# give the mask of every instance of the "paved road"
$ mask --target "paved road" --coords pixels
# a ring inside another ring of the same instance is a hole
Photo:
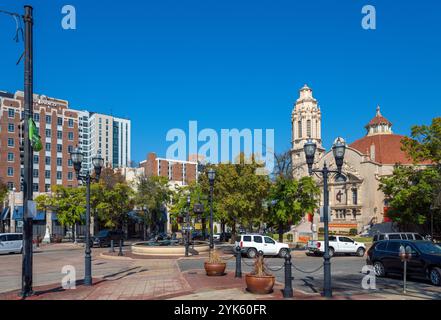
[[[365,276],[361,271],[365,265],[365,258],[349,256],[337,256],[331,259],[332,286],[334,291],[346,295],[365,294],[367,293],[401,295],[403,283],[401,277],[383,278],[378,278],[375,280],[376,284],[376,290],[365,290],[362,286],[362,281]],[[292,255],[294,283],[293,284],[294,289],[299,289],[306,293],[317,293],[322,292],[323,284],[323,268],[319,268],[323,265],[323,258],[320,257],[308,256],[301,252],[297,252]],[[411,279],[408,283],[408,289],[409,295],[415,295],[415,298],[419,297],[427,299],[441,299],[441,288],[433,286],[425,280]],[[280,269],[284,262],[284,259],[278,258],[266,258],[265,260],[267,265],[275,276],[278,282],[284,283],[284,268]],[[203,259],[196,259],[188,260],[182,259],[178,261],[181,271],[189,271],[199,269],[203,269]],[[249,273],[252,269],[252,260],[244,258],[242,265],[242,273]],[[235,272],[235,259],[227,260],[227,271],[231,272]],[[306,271],[308,272],[318,270],[312,273],[305,273],[300,271]]]

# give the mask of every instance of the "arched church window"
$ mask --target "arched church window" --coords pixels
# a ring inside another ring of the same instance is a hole
[[[311,137],[312,133],[311,128],[311,120],[307,120],[307,136],[310,137]]]

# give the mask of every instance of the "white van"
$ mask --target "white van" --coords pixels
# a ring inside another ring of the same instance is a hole
[[[7,254],[12,253],[20,253],[22,252],[23,244],[23,238],[21,233],[0,233],[0,254],[5,253]]]

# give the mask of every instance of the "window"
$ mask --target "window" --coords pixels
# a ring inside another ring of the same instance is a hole
[[[307,136],[310,137],[311,137],[312,133],[311,126],[311,120],[307,120]]]
[[[376,248],[376,249],[381,251],[385,251],[387,246],[387,242],[382,242],[378,244]]]
[[[264,239],[266,244],[275,244],[275,241],[272,239],[268,237],[265,237]]]
[[[51,174],[50,170],[46,170],[45,173],[45,177],[46,179],[50,179]]]
[[[51,185],[47,184],[45,186],[45,192],[49,192],[50,188],[50,186]]]
[[[74,127],[74,123],[73,119],[69,119],[68,122],[68,126],[69,128],[73,128]]]
[[[246,242],[251,242],[251,236],[243,236],[243,241]]]
[[[57,166],[62,166],[62,158],[57,158]]]
[[[12,138],[8,138],[8,147],[14,147],[14,139]]]
[[[35,183],[33,185],[33,190],[34,192],[38,192],[39,190],[39,185]]]
[[[73,141],[74,137],[74,136],[73,132],[68,132],[68,139],[69,141]]]
[[[357,189],[353,188],[355,189],[352,189],[352,200],[354,205],[357,205],[358,203],[358,193]]]
[[[51,151],[51,144],[50,143],[46,143],[45,148],[46,151]]]
[[[12,177],[14,174],[14,169],[12,167],[8,167],[7,170],[7,176]]]
[[[302,131],[302,122],[300,121],[298,121],[298,138],[301,138],[303,136]]]
[[[263,243],[262,238],[261,236],[254,236],[253,238],[254,242],[259,243]]]
[[[63,124],[63,118],[59,117],[57,119],[57,124],[58,126],[62,126]]]
[[[346,237],[340,237],[340,242],[353,243],[355,242],[351,239]]]
[[[39,162],[39,156],[38,155],[34,155],[33,158],[33,162],[34,164],[38,164]]]
[[[399,249],[401,245],[401,243],[399,242],[388,242],[387,246],[387,250],[388,252],[397,253],[397,254],[399,253]]]
[[[11,234],[7,235],[7,240],[10,241],[22,241],[23,239],[23,238],[22,234]]]
[[[39,170],[37,169],[33,169],[33,176],[34,178],[38,178],[39,176]]]
[[[8,117],[11,118],[15,118],[15,110],[13,109],[8,109]]]
[[[58,171],[57,172],[57,179],[60,180],[62,179],[62,172]]]
[[[73,173],[72,172],[68,172],[68,179],[69,181],[73,180]]]
[[[331,242],[332,241],[336,241],[336,237],[334,236],[329,236],[329,241]]]
[[[46,129],[45,132],[46,137],[49,138],[51,137],[51,130],[50,129]]]
[[[424,240],[422,236],[418,234],[413,235],[415,236],[415,240]]]
[[[57,144],[57,152],[62,152],[62,145],[61,144]]]
[[[401,240],[401,238],[400,234],[391,234],[388,236],[389,240]]]
[[[34,122],[39,122],[40,120],[40,114],[38,113],[34,113],[33,118],[34,118]]]
[[[45,120],[46,120],[46,124],[51,124],[51,121],[52,119],[50,115],[46,115]]]
[[[10,133],[14,133],[15,129],[15,127],[13,123],[8,123],[8,132]]]
[[[7,185],[9,191],[12,191],[14,188],[14,183],[12,182],[8,182]]]
[[[62,139],[62,131],[57,131],[57,139]]]
[[[73,163],[71,159],[68,159],[68,167],[72,167],[73,165]]]
[[[74,146],[70,145],[68,147],[68,152],[71,153],[73,152],[73,147]]]
[[[51,163],[51,157],[46,157],[45,159],[45,163],[46,165],[50,165]]]
[[[9,154],[8,152],[8,159],[7,157],[8,160],[6,161],[11,162],[15,161],[14,160],[14,154],[10,152]]]

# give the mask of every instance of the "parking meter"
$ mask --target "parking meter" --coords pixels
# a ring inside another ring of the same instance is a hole
[[[412,256],[412,250],[410,246],[403,247],[405,246],[401,245],[400,248],[399,253],[401,260],[404,264],[404,275],[403,292],[406,293],[407,283],[407,262],[411,260]]]

